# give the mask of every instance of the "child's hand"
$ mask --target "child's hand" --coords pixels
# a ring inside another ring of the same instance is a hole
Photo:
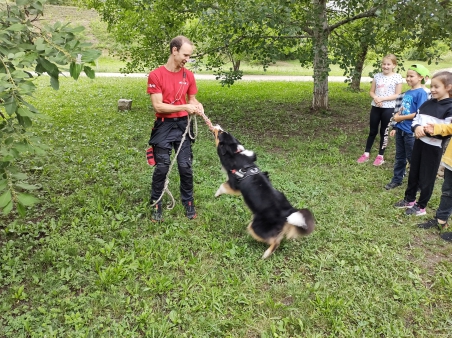
[[[396,133],[396,130],[394,129],[392,130],[391,131],[389,135],[392,137],[394,137]]]
[[[434,125],[432,124],[426,124],[428,125],[424,126],[424,132],[431,135],[434,133]]]
[[[424,130],[422,126],[418,126],[417,128],[416,126],[415,133],[415,137],[419,139],[420,138],[426,136],[424,132]]]
[[[400,113],[396,113],[394,116],[394,121],[396,122],[400,122],[402,121]]]
[[[382,98],[378,97],[376,97],[375,96],[374,101],[377,107],[382,107],[382,102],[383,102]]]

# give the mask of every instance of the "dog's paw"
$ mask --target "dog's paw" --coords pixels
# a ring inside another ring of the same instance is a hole
[[[262,259],[266,259],[270,256],[271,256],[273,252],[272,248],[268,248],[264,253],[262,257]]]
[[[224,193],[224,190],[223,185],[220,185],[220,186],[216,192],[215,195],[215,197],[218,197]]]

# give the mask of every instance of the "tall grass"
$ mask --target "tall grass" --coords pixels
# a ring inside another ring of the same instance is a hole
[[[192,221],[186,219],[180,202],[173,210],[165,210],[165,222],[158,224],[150,222],[149,193],[152,170],[145,162],[145,151],[153,120],[145,80],[127,78],[90,80],[81,77],[77,83],[63,78],[60,92],[52,91],[45,79],[41,79],[34,104],[44,113],[33,129],[51,149],[45,158],[27,158],[23,163],[34,181],[42,186],[38,193],[43,202],[30,210],[26,218],[0,216],[0,337],[346,337],[448,337],[451,330],[452,265],[449,259],[452,247],[442,241],[434,231],[419,231],[415,225],[420,219],[409,218],[391,205],[403,196],[403,188],[386,191],[383,187],[391,179],[394,150],[391,142],[385,165],[376,169],[371,164],[357,165],[355,161],[364,149],[370,99],[366,93],[355,94],[347,91],[345,84],[330,84],[330,112],[314,113],[309,110],[312,83],[242,82],[225,89],[210,81],[199,82],[198,96],[211,120],[234,134],[248,148],[256,151],[260,168],[269,172],[273,185],[282,191],[295,206],[311,208],[317,220],[317,229],[311,236],[298,241],[287,241],[266,261],[259,259],[266,247],[246,234],[245,228],[252,216],[240,198],[228,196],[214,197],[215,190],[224,180],[212,136],[202,121],[198,119],[198,136],[194,145],[195,201],[199,217]],[[119,98],[133,99],[132,111],[116,112]],[[178,200],[178,179],[176,168],[170,178],[170,189]],[[429,206],[438,206],[440,181]]]

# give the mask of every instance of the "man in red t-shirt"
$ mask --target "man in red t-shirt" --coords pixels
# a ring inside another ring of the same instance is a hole
[[[164,184],[169,168],[172,149],[177,151],[181,143],[183,134],[187,128],[188,120],[188,114],[198,114],[203,111],[202,104],[196,99],[197,87],[193,73],[184,67],[193,52],[193,43],[187,38],[183,36],[178,36],[170,41],[170,55],[166,64],[149,73],[147,91],[150,95],[151,101],[156,114],[156,118],[149,143],[154,148],[154,156],[156,164],[152,179],[151,198],[151,205],[160,198],[164,188]],[[186,216],[190,219],[194,219],[196,215],[193,198],[193,183],[191,138],[187,135],[177,158],[180,180],[180,187],[181,199],[186,211]],[[162,202],[158,201],[152,214],[152,221],[162,221]]]

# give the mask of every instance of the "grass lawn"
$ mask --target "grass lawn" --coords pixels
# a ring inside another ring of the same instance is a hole
[[[212,122],[230,131],[249,149],[256,151],[260,168],[269,172],[273,185],[282,191],[295,206],[311,208],[317,220],[317,228],[311,236],[297,241],[287,241],[267,260],[259,259],[267,247],[253,240],[244,230],[252,217],[241,198],[229,196],[214,197],[215,190],[225,179],[216,153],[212,136],[202,120],[198,119],[198,136],[194,145],[195,201],[199,217],[191,222],[186,219],[179,198],[177,168],[171,174],[170,189],[178,202],[173,210],[166,210],[163,224],[151,223],[148,202],[152,170],[145,162],[145,151],[153,120],[145,80],[132,78],[67,79],[62,79],[61,89],[55,93],[49,86],[46,78],[41,78],[34,103],[43,113],[33,129],[50,148],[46,157],[28,157],[22,162],[33,182],[43,187],[37,192],[43,202],[29,210],[27,217],[21,218],[15,214],[0,217],[0,337],[355,337],[450,337],[452,305],[452,245],[442,241],[436,231],[420,231],[415,223],[433,216],[434,210],[428,207],[428,217],[409,218],[391,205],[403,197],[404,187],[388,191],[383,188],[392,176],[394,143],[391,139],[384,166],[376,168],[369,163],[357,165],[356,160],[364,149],[370,104],[367,84],[363,93],[350,93],[342,83],[330,84],[330,112],[313,113],[309,110],[312,88],[310,83],[264,82],[241,82],[225,89],[213,81],[200,81],[198,96]],[[133,109],[128,112],[116,112],[119,98],[133,99]],[[439,205],[441,181],[438,181],[429,206],[435,209]]]

